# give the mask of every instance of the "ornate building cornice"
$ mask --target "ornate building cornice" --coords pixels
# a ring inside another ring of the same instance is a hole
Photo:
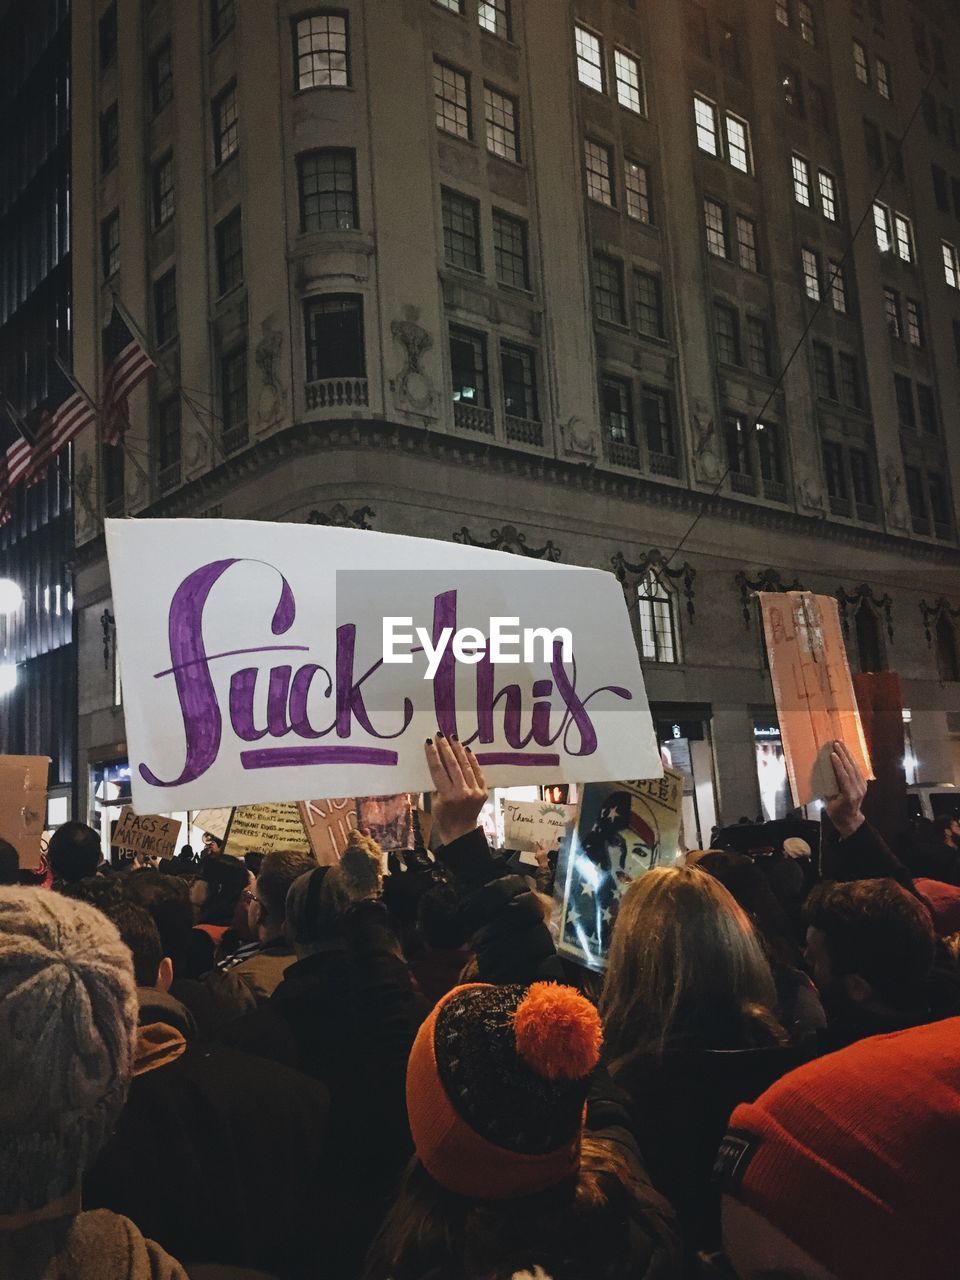
[[[746,572],[741,570],[735,575],[734,580],[739,589],[745,629],[750,630],[752,613],[750,602],[753,595],[758,592],[776,592],[780,593],[807,590],[798,578],[790,583],[783,583],[780,572],[772,568],[759,570],[755,579],[749,578]]]
[[[892,616],[893,599],[887,594],[878,598],[868,584],[862,584],[849,594],[844,587],[838,587],[835,593],[838,603],[840,618],[844,636],[850,638],[849,609],[855,613],[866,602],[878,613],[884,616],[888,638],[893,643],[894,635]]]
[[[375,517],[376,513],[370,506],[364,506],[351,512],[341,503],[337,503],[326,512],[322,512],[316,509],[310,512],[306,519],[305,523],[313,525],[370,530],[372,526],[367,522],[367,517]]]
[[[686,561],[675,567],[671,567],[668,558],[658,549],[653,549],[642,555],[637,562],[628,562],[622,552],[617,552],[611,559],[616,576],[625,588],[631,580],[638,581],[646,576],[650,570],[654,570],[659,578],[666,578],[676,584],[678,589],[682,589],[690,622],[694,621],[695,616],[694,595],[694,581],[697,570]]]
[[[919,608],[923,617],[924,631],[928,646],[933,647],[933,631],[942,617],[952,621],[960,619],[960,607],[953,607],[946,597],[940,596],[932,606],[928,605],[925,599],[921,601]]]
[[[518,531],[514,525],[504,525],[501,529],[491,528],[489,542],[475,538],[465,526],[451,536],[453,541],[464,545],[505,552],[555,563],[561,559],[561,550],[549,539],[543,547],[535,548],[528,545],[526,535]]]

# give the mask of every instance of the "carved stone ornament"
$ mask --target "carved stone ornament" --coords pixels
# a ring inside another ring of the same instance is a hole
[[[109,670],[114,651],[116,631],[115,615],[106,607],[100,617],[104,670]]]
[[[432,382],[422,366],[422,358],[433,346],[433,339],[429,332],[418,323],[419,309],[408,305],[404,310],[404,319],[391,322],[391,334],[404,353],[404,366],[392,384],[399,405],[408,407],[416,412],[435,413],[437,400],[436,392]]]
[[[697,570],[686,561],[675,567],[671,567],[669,560],[659,549],[653,549],[645,554],[636,563],[628,562],[622,552],[618,552],[611,558],[615,574],[624,587],[643,579],[652,570],[660,580],[667,579],[676,584],[678,590],[682,591],[686,604],[687,613],[691,622],[695,619],[694,594],[694,581]]]
[[[803,510],[825,514],[826,508],[825,498],[822,488],[817,480],[808,474],[797,478],[797,492],[800,505]]]
[[[723,476],[724,468],[720,448],[720,442],[714,419],[705,403],[698,400],[695,404],[691,420],[693,429],[693,465],[695,477],[699,483],[718,484]]]
[[[93,492],[94,470],[89,454],[85,454],[80,465],[77,469],[74,477],[73,490],[81,509],[91,522],[95,522],[97,515]]]
[[[952,621],[960,620],[960,607],[952,607],[946,597],[940,596],[931,607],[924,599],[919,606],[923,619],[925,637],[929,647],[933,648],[933,636],[937,625],[942,617]]]
[[[148,476],[140,466],[134,466],[133,471],[134,481],[127,502],[127,510],[132,510],[140,506],[146,498],[148,486]]]
[[[285,417],[287,393],[280,379],[280,358],[283,346],[284,335],[282,331],[272,329],[270,317],[262,325],[263,333],[254,355],[261,377],[261,386],[257,407],[257,422],[260,427],[273,426]]]
[[[583,419],[573,415],[568,421],[559,421],[559,427],[565,453],[569,456],[596,463],[598,455],[597,439]]]
[[[351,528],[370,530],[372,526],[367,522],[367,517],[375,517],[376,513],[371,507],[367,506],[356,509],[351,513],[343,504],[337,503],[327,513],[316,510],[311,511],[306,520],[308,524],[328,527]]]
[[[204,431],[198,430],[193,436],[193,447],[187,459],[188,467],[192,470],[206,466],[209,460],[211,447],[209,438]]]
[[[866,584],[861,584],[850,594],[842,586],[835,591],[844,637],[849,638],[850,631],[849,614],[850,609],[855,615],[859,608],[865,603],[878,614],[882,614],[885,620],[888,638],[892,642],[894,638],[892,615],[892,598],[887,594],[879,598],[874,593],[872,587]]]
[[[461,544],[486,549],[502,551],[531,558],[555,562],[560,560],[562,551],[550,540],[541,548],[530,547],[527,543],[526,536],[511,525],[506,525],[501,529],[490,529],[491,541],[483,541],[475,538],[465,526],[453,534],[453,540]]]
[[[884,479],[886,494],[886,509],[888,524],[893,528],[906,531],[909,525],[907,509],[903,497],[903,475],[893,458],[888,457],[884,466]]]
[[[790,583],[783,582],[779,571],[769,568],[759,571],[755,579],[749,578],[745,571],[739,571],[735,576],[735,583],[739,587],[745,629],[750,630],[752,612],[751,601],[754,594],[758,592],[775,592],[779,593],[807,590],[799,578]]]

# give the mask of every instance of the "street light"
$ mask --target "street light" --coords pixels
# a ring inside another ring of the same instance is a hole
[[[23,593],[19,585],[13,580],[9,578],[0,578],[0,616],[9,615],[17,611],[23,603]]]

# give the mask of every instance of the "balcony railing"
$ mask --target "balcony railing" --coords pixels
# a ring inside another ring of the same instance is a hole
[[[829,500],[831,513],[836,516],[845,517],[849,518],[851,516],[852,506],[849,498],[835,495],[831,495]]]
[[[456,424],[459,428],[493,436],[495,432],[495,422],[493,409],[483,408],[461,401],[454,401],[454,416]]]
[[[608,439],[606,443],[607,458],[611,463],[636,470],[640,470],[640,452],[638,446]]]
[[[305,386],[306,405],[309,410],[322,410],[336,408],[368,406],[368,382],[366,378],[332,378],[323,380],[308,382]]]
[[[731,471],[730,476],[731,487],[734,492],[744,495],[755,496],[757,493],[757,482],[754,476],[735,471]]]
[[[166,494],[181,485],[181,464],[179,460],[159,470],[158,475],[158,486],[161,494]]]
[[[765,498],[769,501],[786,504],[788,501],[788,489],[786,484],[782,482],[769,479],[764,479],[763,484],[763,493]]]
[[[247,446],[249,442],[249,428],[246,422],[225,428],[223,435],[223,449],[226,454],[232,454]]]
[[[540,421],[506,415],[505,420],[506,438],[510,441],[538,446],[543,446],[543,426]]]
[[[649,470],[652,475],[675,478],[679,478],[679,460],[675,455],[651,450],[648,454]]]

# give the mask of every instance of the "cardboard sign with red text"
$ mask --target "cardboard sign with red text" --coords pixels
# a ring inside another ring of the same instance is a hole
[[[799,806],[836,794],[837,785],[830,759],[833,743],[842,740],[868,780],[874,776],[861,722],[840,627],[838,607],[834,598],[806,592],[764,593],[759,594],[771,676],[786,764],[794,803]]]

